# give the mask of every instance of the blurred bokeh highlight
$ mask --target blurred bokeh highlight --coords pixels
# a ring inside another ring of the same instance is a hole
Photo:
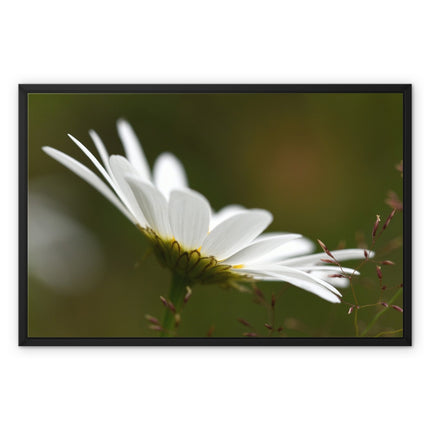
[[[378,213],[384,220],[392,209],[384,202],[390,189],[402,198],[402,180],[395,166],[402,160],[403,102],[401,94],[362,94],[30,94],[29,102],[29,337],[147,337],[160,335],[148,329],[146,313],[160,318],[164,310],[158,296],[167,295],[171,274],[161,267],[152,253],[146,256],[149,246],[143,235],[114,207],[93,188],[44,153],[41,148],[46,145],[59,149],[94,169],[68,137],[69,132],[94,152],[88,130],[95,129],[102,138],[110,154],[124,154],[115,128],[118,118],[126,118],[135,129],[151,166],[162,151],[172,151],[185,166],[190,186],[205,195],[215,209],[234,203],[267,209],[273,213],[274,221],[267,231],[298,232],[315,241],[320,238],[330,249],[370,244],[372,228]],[[239,337],[247,329],[236,320],[242,318],[250,322],[259,335],[266,335],[267,311],[253,301],[252,295],[213,286],[197,286],[183,313],[178,335],[186,337],[205,337],[210,330],[214,337]],[[349,307],[330,303],[290,285],[276,304],[276,321],[284,327],[283,336],[316,337],[354,336],[353,316],[347,313]],[[395,266],[383,266],[384,298],[389,299],[402,280],[402,214],[398,213],[378,242],[376,258],[394,260]],[[361,305],[379,301],[380,289],[374,265],[368,264],[353,284]],[[402,314],[390,308],[371,330],[370,335],[402,328]],[[374,307],[359,311],[358,324],[363,329],[380,308]],[[282,290],[286,285],[280,282],[257,284],[267,297]],[[351,289],[342,290],[345,300],[353,302]],[[391,245],[395,249],[379,257]]]

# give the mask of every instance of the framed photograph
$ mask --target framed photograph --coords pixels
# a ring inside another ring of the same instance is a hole
[[[19,152],[20,160],[19,345],[411,345],[411,84],[397,85],[19,85]]]

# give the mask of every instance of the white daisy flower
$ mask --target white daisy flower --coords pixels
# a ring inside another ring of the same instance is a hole
[[[188,188],[185,172],[179,160],[171,154],[164,153],[156,160],[152,174],[138,140],[129,124],[121,119],[118,123],[118,130],[127,158],[117,155],[109,156],[101,140],[94,131],[89,131],[104,165],[81,143],[71,135],[70,137],[88,157],[108,183],[110,187],[85,166],[63,153],[50,147],[43,147],[44,151],[95,187],[126,215],[150,240],[157,256],[163,265],[168,267],[184,286],[199,283],[212,283],[234,285],[238,282],[259,280],[270,281],[285,281],[312,293],[330,302],[337,303],[341,302],[341,293],[334,287],[346,287],[350,284],[347,278],[338,276],[357,274],[354,270],[321,261],[328,258],[326,253],[308,254],[314,250],[314,243],[298,234],[286,233],[262,233],[273,220],[271,213],[263,209],[247,209],[238,205],[229,205],[214,214],[207,199],[199,193]],[[360,249],[349,249],[330,252],[336,262],[357,259],[372,258],[373,252]]]

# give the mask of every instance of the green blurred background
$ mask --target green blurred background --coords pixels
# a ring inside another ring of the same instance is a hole
[[[140,139],[151,166],[160,152],[171,151],[184,163],[190,186],[204,194],[215,209],[233,203],[268,209],[275,217],[268,231],[298,232],[314,240],[320,239],[333,249],[345,240],[346,247],[356,247],[357,241],[370,243],[376,213],[386,218],[391,210],[384,201],[389,190],[394,190],[402,198],[402,181],[395,167],[402,158],[402,130],[403,101],[400,94],[30,94],[29,102],[29,337],[136,337],[159,336],[149,329],[145,314],[161,318],[163,310],[159,297],[168,293],[170,273],[161,267],[153,255],[143,258],[149,246],[143,235],[98,192],[43,152],[40,147],[47,145],[63,151],[94,169],[65,133],[71,133],[95,153],[87,130],[95,129],[102,138],[110,154],[124,154],[116,130],[116,120],[123,117],[130,122]],[[205,336],[212,329],[214,337],[236,337],[249,330],[266,336],[267,313],[263,307],[254,303],[251,295],[213,286],[197,286],[183,313],[178,336]],[[283,336],[354,336],[353,316],[347,314],[348,306],[328,303],[295,287],[288,287],[276,304],[276,322],[284,327]],[[374,265],[368,264],[354,284],[361,304],[377,302],[380,291]],[[380,259],[391,258],[397,265],[383,267],[384,282],[389,288],[382,299],[389,299],[396,291],[391,289],[402,282],[402,246]],[[402,313],[389,309],[369,334],[402,328]],[[378,250],[395,240],[399,245],[402,235],[402,214],[397,214],[381,239]],[[363,329],[380,307],[360,310],[358,325]],[[268,296],[284,288],[284,283],[259,283],[259,288]],[[251,322],[254,328],[248,330],[236,321],[239,317]],[[351,289],[342,290],[346,300],[352,301]]]

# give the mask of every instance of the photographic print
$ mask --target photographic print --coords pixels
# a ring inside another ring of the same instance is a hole
[[[411,85],[20,85],[20,345],[411,345],[411,188]]]

